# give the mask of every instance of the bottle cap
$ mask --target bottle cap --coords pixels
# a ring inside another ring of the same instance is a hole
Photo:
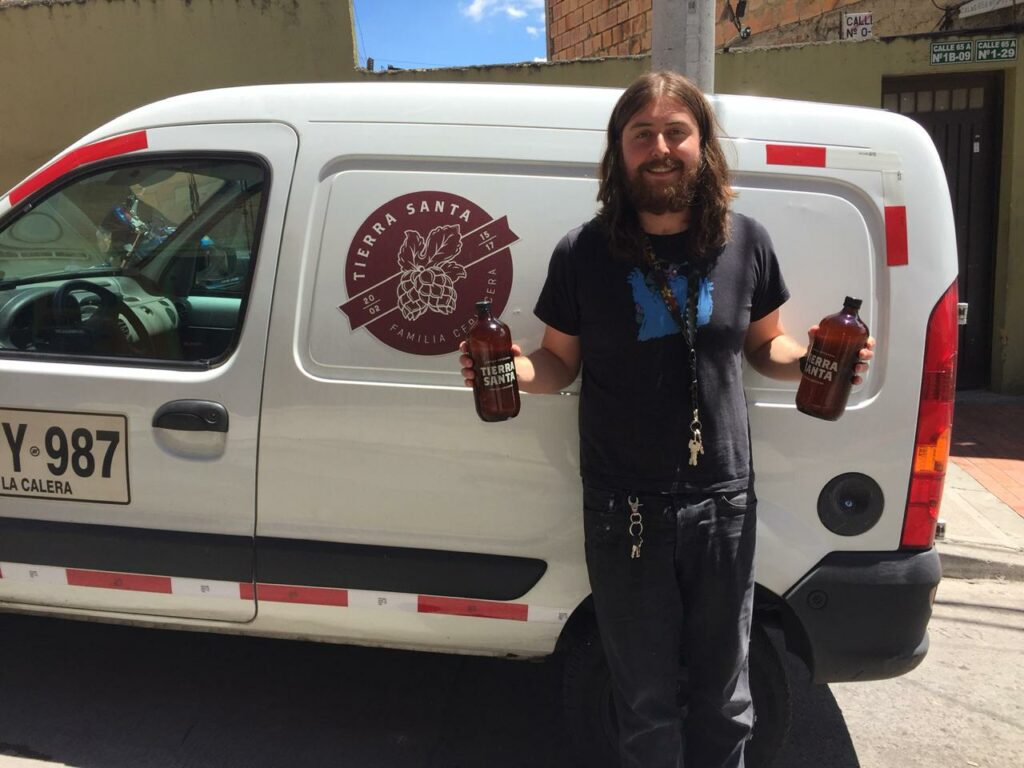
[[[844,306],[846,306],[856,310],[859,310],[862,305],[862,300],[858,298],[854,298],[847,295],[844,300]]]
[[[478,312],[483,311],[488,311],[490,308],[492,303],[490,299],[483,299],[477,301],[475,306]]]

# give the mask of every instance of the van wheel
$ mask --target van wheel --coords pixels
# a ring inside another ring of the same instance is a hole
[[[619,768],[617,751],[618,729],[612,696],[610,678],[595,621],[591,620],[578,628],[565,655],[563,673],[563,715],[571,753],[576,763],[583,768]],[[755,711],[755,725],[746,749],[746,765],[750,768],[770,768],[783,745],[789,728],[791,713],[790,691],[782,660],[763,627],[756,623],[752,630],[750,651],[751,657],[750,682]],[[685,668],[679,688],[686,690]]]

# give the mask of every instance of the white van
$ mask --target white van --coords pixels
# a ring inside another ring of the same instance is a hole
[[[529,658],[565,652],[567,727],[584,766],[615,765],[607,674],[595,632],[583,555],[575,387],[560,396],[525,396],[520,417],[500,424],[481,423],[459,373],[456,348],[473,324],[475,301],[487,295],[525,349],[539,344],[543,325],[531,314],[555,242],[595,212],[596,171],[616,90],[605,89],[396,83],[251,87],[185,95],[138,109],[91,133],[0,199],[0,605],[3,610],[356,644]],[[845,294],[863,297],[862,316],[878,340],[878,354],[840,423],[817,421],[794,410],[795,385],[745,372],[760,501],[753,681],[757,719],[750,764],[766,766],[784,738],[789,709],[785,675],[763,628],[777,625],[818,682],[878,679],[910,671],[928,650],[926,628],[940,571],[933,539],[949,444],[956,350],[956,240],[943,170],[928,135],[912,121],[880,111],[745,97],[713,96],[738,194],[734,209],[757,217],[771,233],[793,298],[781,310],[794,333],[839,309]]]

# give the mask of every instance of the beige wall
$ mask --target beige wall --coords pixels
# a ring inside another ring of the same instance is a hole
[[[350,0],[91,0],[68,2],[52,1],[0,7],[0,71],[6,73],[0,90],[4,104],[0,114],[0,188],[7,189],[73,141],[105,121],[132,108],[170,95],[207,88],[258,83],[353,79],[355,56]]]
[[[993,361],[993,389],[1007,393],[1024,394],[1024,67],[1019,65],[1007,71],[1004,104],[1003,159],[1001,174],[998,238],[999,246],[995,274]],[[1019,48],[1024,41],[1018,39]]]

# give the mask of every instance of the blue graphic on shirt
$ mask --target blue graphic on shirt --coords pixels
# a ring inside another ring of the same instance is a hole
[[[638,341],[645,341],[675,334],[681,333],[681,329],[672,316],[665,304],[656,281],[649,275],[644,275],[639,268],[634,268],[627,278],[630,285],[636,306],[637,320],[639,326]],[[705,276],[700,282],[697,301],[697,327],[709,324],[713,308],[712,293],[715,285]],[[680,272],[677,266],[673,265],[666,272],[667,282],[682,312],[685,308],[687,299],[688,277]]]

